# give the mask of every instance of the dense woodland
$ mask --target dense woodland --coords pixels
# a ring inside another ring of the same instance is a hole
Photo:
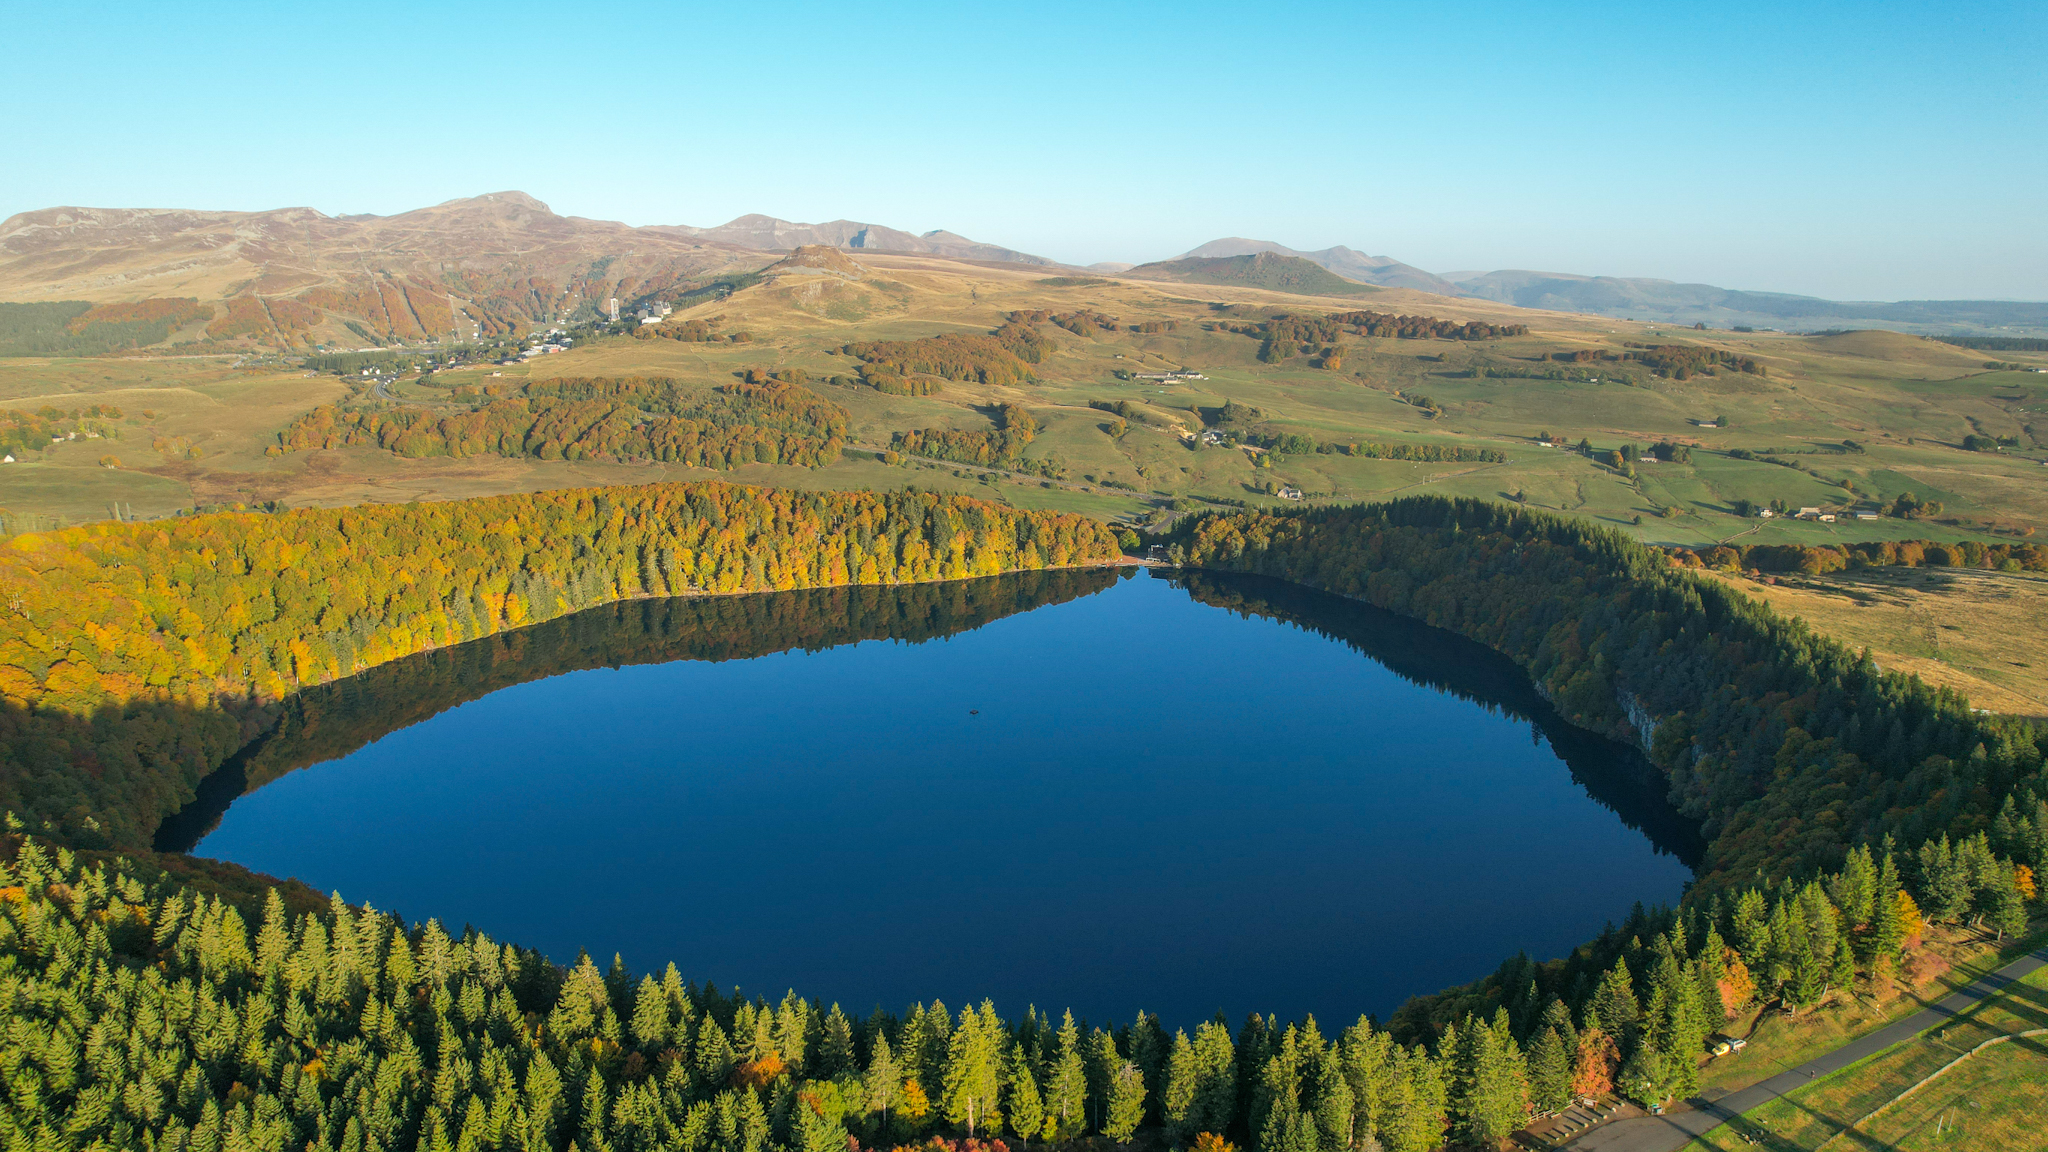
[[[192,298],[155,298],[126,304],[93,305],[85,301],[26,303],[0,303],[0,356],[83,356],[98,355],[159,343],[180,327],[213,317],[213,310]]]
[[[406,457],[498,455],[549,460],[602,458],[626,461],[658,460],[723,470],[757,462],[819,467],[836,460],[848,428],[847,411],[806,388],[776,380],[728,383],[708,393],[682,386],[670,378],[570,378],[455,390],[454,401],[468,403],[467,411],[413,405],[316,408],[280,432],[281,452],[370,444]]]
[[[0,806],[77,845],[145,845],[159,820],[191,798],[198,779],[275,720],[277,704],[305,685],[327,682],[393,659],[627,598],[943,580],[1102,561],[1119,553],[1107,526],[1078,516],[1028,512],[929,493],[806,493],[706,483],[576,490],[399,506],[209,515],[155,523],[104,522],[48,534],[20,534],[0,545],[0,588],[15,610],[0,621]]]

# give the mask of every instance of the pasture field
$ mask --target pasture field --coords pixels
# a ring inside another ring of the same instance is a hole
[[[1788,615],[1796,616],[1854,649],[1868,648],[1884,669],[1917,675],[1931,684],[1956,688],[1976,706],[2018,715],[2048,717],[2048,582],[2038,573],[2008,573],[1956,568],[1916,568],[1873,568],[1814,576],[1778,576],[1773,584],[1728,574],[1714,575]]]
[[[1826,336],[1695,331],[1388,290],[1360,298],[1310,298],[1256,289],[1129,280],[1050,285],[1044,269],[862,252],[857,277],[795,268],[725,298],[680,311],[668,323],[719,317],[723,330],[748,332],[745,344],[606,338],[528,363],[441,373],[430,386],[400,380],[395,401],[455,410],[449,387],[570,376],[666,375],[708,390],[750,369],[797,370],[850,415],[851,450],[820,470],[760,464],[720,473],[674,465],[481,457],[404,459],[370,447],[268,454],[282,428],[319,403],[385,403],[358,383],[284,366],[242,366],[234,356],[0,360],[0,406],[119,404],[125,415],[113,469],[100,466],[106,444],[60,443],[0,470],[0,508],[73,523],[117,513],[147,518],[198,505],[276,500],[292,505],[436,499],[577,485],[723,476],[745,482],[836,488],[921,486],[1130,518],[1180,498],[1283,504],[1267,490],[1295,486],[1312,501],[1372,499],[1422,491],[1510,500],[1597,520],[1654,543],[1811,543],[1879,538],[2018,539],[2048,522],[2048,374],[1986,370],[1984,354],[1885,331]],[[1170,320],[1173,331],[1078,334],[1044,323],[1054,349],[1025,384],[947,383],[936,396],[888,396],[859,384],[845,342],[988,331],[1015,309],[1094,310],[1126,324]],[[1531,326],[1528,335],[1476,341],[1344,337],[1341,367],[1313,368],[1305,355],[1262,364],[1259,340],[1217,326],[1356,308]],[[1056,457],[1064,469],[1056,483],[959,466],[877,462],[894,432],[917,428],[987,429],[1003,403],[1025,406],[1042,427],[1026,458]],[[1412,462],[1320,453],[1277,455],[1199,443],[1226,401],[1256,409],[1256,427],[1338,445],[1375,442],[1497,450],[1503,463]],[[1684,380],[1656,377],[1637,361],[1572,365],[1596,381],[1526,378],[1558,367],[1549,354],[1662,343],[1699,345],[1760,361],[1767,376],[1721,369]],[[1733,502],[1869,509],[1906,491],[1944,506],[1931,517],[1826,523],[1736,517]],[[1664,441],[1687,445],[1691,460],[1609,467],[1604,450]],[[1091,401],[1128,401],[1139,409],[1121,432]],[[1205,378],[1161,382],[1117,377],[1189,369]],[[1966,451],[1965,436],[2006,438],[2002,451]],[[1594,457],[1541,444],[1542,433],[1596,449]],[[2048,355],[2001,352],[2000,359],[2048,368]]]

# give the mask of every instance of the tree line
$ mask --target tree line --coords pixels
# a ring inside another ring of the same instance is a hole
[[[1498,463],[1507,461],[1506,454],[1494,449],[1435,444],[1363,441],[1320,441],[1305,435],[1280,431],[1254,429],[1242,432],[1226,432],[1226,443],[1239,442],[1282,455],[1340,455],[1364,458],[1429,462],[1475,462]]]
[[[1883,566],[1918,566],[1961,567],[2007,571],[2048,571],[2048,547],[2032,544],[2004,543],[1988,544],[1975,540],[1947,543],[1924,540],[1908,540],[1816,545],[1723,544],[1696,550],[1679,546],[1667,549],[1674,562],[1686,568],[1707,568],[1730,571],[1795,572],[1813,575]]]
[[[943,580],[1110,560],[1120,553],[1108,527],[1080,516],[1020,511],[965,498],[917,492],[798,492],[702,483],[569,490],[435,503],[210,515],[147,523],[103,522],[57,532],[17,535],[0,547],[0,589],[15,609],[0,620],[0,806],[29,819],[36,830],[82,845],[145,845],[159,820],[191,799],[196,781],[276,720],[278,704],[297,691],[408,655],[635,597]]]
[[[614,459],[624,461],[656,460],[725,470],[756,462],[821,467],[837,459],[850,419],[843,408],[801,386],[776,380],[727,384],[704,394],[668,378],[572,379],[455,390],[454,398],[471,403],[467,411],[451,412],[428,406],[321,406],[296,420],[279,434],[278,452],[370,444],[406,457],[497,455],[548,460]]]

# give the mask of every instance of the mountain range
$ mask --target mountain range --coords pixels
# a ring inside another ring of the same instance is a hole
[[[1267,254],[1299,258],[1360,283],[1412,289],[1456,297],[1478,298],[1527,308],[1581,313],[1686,325],[1774,327],[1786,326],[1803,330],[1873,327],[1920,333],[2034,335],[2048,330],[2048,303],[1975,300],[1880,302],[1843,302],[1791,294],[1734,290],[1708,285],[1644,278],[1624,278],[1523,270],[1433,274],[1385,256],[1371,257],[1342,246],[1315,251],[1294,250],[1270,241],[1228,237],[1204,244],[1171,261],[1132,268],[1133,276],[1183,261]]]
[[[1068,268],[1048,258],[938,230],[918,234],[851,219],[812,224],[750,214],[713,227],[646,226],[562,216],[524,192],[509,191],[462,199],[391,216],[328,215],[306,207],[250,212],[59,207],[22,213],[0,222],[0,299],[107,303],[196,298],[207,312],[204,335],[298,345],[349,339],[400,340],[429,335],[509,332],[571,316],[611,298],[645,298],[761,266],[761,256],[815,244],[850,251],[901,252],[958,260]],[[1668,281],[1518,270],[1439,274],[1342,246],[1303,252],[1266,240],[1227,236],[1155,264],[1094,264],[1090,272],[1333,297],[1396,289],[1664,323],[1816,329],[1874,327],[1923,333],[2048,334],[2048,304],[1998,301],[1847,302]]]

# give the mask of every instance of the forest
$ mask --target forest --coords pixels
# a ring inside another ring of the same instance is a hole
[[[32,830],[80,847],[146,845],[160,820],[192,799],[198,780],[277,720],[280,703],[304,687],[332,681],[398,658],[632,598],[943,580],[1112,560],[1120,551],[1107,526],[1079,516],[1019,511],[962,497],[916,492],[800,492],[702,483],[571,490],[434,503],[197,516],[166,522],[106,522],[50,533],[17,535],[0,546],[0,587],[15,610],[0,621],[0,808],[29,821]]]
[[[0,303],[0,356],[83,356],[98,355],[159,343],[182,325],[213,317],[213,310],[192,298],[155,298],[126,304],[93,305],[85,301],[30,303]]]
[[[846,410],[799,385],[771,379],[730,383],[704,394],[664,377],[617,379],[571,378],[454,391],[453,400],[470,404],[467,411],[449,412],[428,406],[322,406],[296,420],[279,434],[281,452],[370,444],[406,457],[498,455],[546,460],[604,458],[625,461],[656,460],[724,470],[759,461],[819,468],[837,458],[848,428]]]
[[[1064,475],[1064,466],[1055,458],[1024,460],[1023,451],[1037,436],[1037,421],[1021,406],[1001,403],[995,410],[996,429],[973,431],[933,428],[895,432],[892,436],[891,449],[900,453],[971,465],[1032,472],[1054,478]]]

